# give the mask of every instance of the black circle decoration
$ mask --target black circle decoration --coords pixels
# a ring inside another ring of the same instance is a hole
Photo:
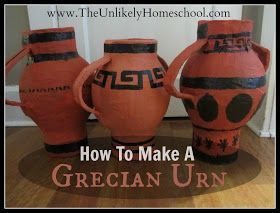
[[[212,121],[216,119],[218,115],[218,105],[214,97],[208,94],[207,94],[200,98],[197,104],[197,108],[200,116],[204,121],[208,122]]]
[[[244,119],[245,117],[249,112],[252,106],[253,101],[251,96],[247,94],[239,94],[232,98],[226,109],[226,113],[228,120],[234,123],[237,123]]]

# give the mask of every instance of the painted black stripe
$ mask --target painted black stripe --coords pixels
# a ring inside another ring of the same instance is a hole
[[[252,78],[237,78],[239,77],[231,78],[219,78],[199,77],[192,78],[188,77],[188,78],[181,76],[180,81],[180,85],[184,87],[190,88],[209,89],[253,89],[265,86],[266,80],[265,76],[258,77]]]
[[[145,141],[138,142],[132,143],[130,143],[122,142],[112,137],[112,141],[118,144],[125,146],[135,146],[144,145],[152,141],[152,139],[153,141],[155,137],[153,137]]]
[[[228,34],[222,34],[208,35],[208,37],[206,38],[211,39],[220,39],[231,38],[246,37],[251,37],[252,35],[252,33],[250,32],[240,32],[242,33]]]
[[[109,53],[155,53],[157,50],[157,45],[155,44],[104,44],[104,52]]]
[[[41,42],[62,41],[61,40],[75,39],[75,32],[73,31],[69,32],[54,32],[44,33],[32,34],[25,38],[24,39],[23,43],[29,43],[31,44]]]
[[[133,154],[134,153],[139,153],[139,148],[135,150],[130,149],[128,150],[131,150]],[[115,145],[111,144],[113,148],[113,149],[117,150]],[[154,147],[155,145],[156,144],[152,144],[148,146]],[[144,147],[144,150],[147,150],[147,147]],[[127,150],[127,149],[123,149],[126,150]]]
[[[66,53],[49,54],[39,54],[31,56],[32,59],[34,63],[46,61],[50,61],[63,60],[67,60],[69,59],[78,57],[78,53],[76,52],[64,52]]]
[[[88,141],[87,142],[87,138],[85,138],[83,139],[72,143],[59,145],[54,145],[46,144],[45,142],[45,148],[47,152],[53,153],[57,153],[57,154],[61,153],[65,153],[74,152],[80,150],[80,147],[83,146],[87,145]]]
[[[234,53],[243,52],[247,52],[251,50],[251,48],[249,46],[247,47],[248,46],[237,49],[231,49],[226,47],[222,48],[220,48],[209,50],[203,50],[203,53]]]
[[[193,152],[195,159],[196,159],[207,162],[207,163],[218,164],[225,164],[233,162],[237,160],[238,156],[238,151],[232,154],[228,155],[223,155],[211,156],[204,153],[200,151],[193,147]]]
[[[232,129],[214,129],[202,127],[194,124],[192,124],[194,128],[203,129],[201,130],[210,131],[232,131],[240,129],[240,127]]]

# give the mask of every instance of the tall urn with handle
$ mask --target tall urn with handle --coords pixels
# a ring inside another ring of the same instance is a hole
[[[122,146],[126,149],[132,150],[134,160],[138,159],[138,151],[139,146],[147,147],[148,146],[154,146],[156,129],[168,108],[170,97],[163,87],[163,78],[166,73],[167,66],[163,59],[157,55],[157,44],[156,40],[150,39],[121,39],[119,40],[106,40],[104,46],[104,56],[100,59],[94,62],[85,68],[76,79],[73,87],[75,99],[84,109],[95,114],[99,121],[106,127],[110,129],[112,138],[112,151],[115,156],[118,156],[117,146]],[[92,97],[94,108],[87,106],[82,97],[82,86],[88,77],[93,75],[92,88]]]
[[[78,154],[81,146],[87,144],[87,136],[86,123],[89,113],[79,106],[74,100],[72,89],[72,84],[82,69],[89,64],[77,54],[74,28],[68,27],[66,28],[54,28],[28,31],[23,33],[23,48],[6,62],[6,74],[11,71],[14,65],[25,56],[29,56],[29,62],[22,73],[19,84],[19,94],[21,102],[6,100],[6,104],[21,107],[22,111],[34,121],[38,126],[43,134],[45,148],[49,155],[59,157],[63,157],[72,156]],[[91,105],[90,89],[87,81],[83,86],[83,96],[85,101]]]
[[[249,20],[215,20],[213,21],[199,21],[197,33],[197,41],[192,44],[181,52],[174,60],[171,64],[164,79],[164,87],[169,94],[182,99],[184,105],[193,125],[193,149],[197,158],[212,163],[228,163],[237,160],[240,141],[240,128],[248,122],[260,106],[265,96],[267,88],[265,75],[269,64],[270,56],[269,50],[259,45],[252,41],[253,22]],[[174,82],[180,68],[185,63],[180,79],[180,93],[174,86]]]

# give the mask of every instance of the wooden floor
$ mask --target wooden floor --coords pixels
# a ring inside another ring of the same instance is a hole
[[[119,162],[114,158],[107,162],[100,162],[80,163],[79,157],[68,159],[50,159],[46,154],[43,148],[42,138],[37,127],[14,127],[6,129],[6,197],[5,202],[7,207],[168,207],[189,208],[198,207],[202,208],[211,207],[235,207],[246,208],[251,207],[274,208],[275,204],[275,143],[274,139],[259,138],[247,127],[243,127],[241,135],[241,150],[237,161],[227,165],[212,165],[195,160],[195,171],[206,172],[206,173],[226,171],[225,185],[215,188],[195,188],[195,183],[185,188],[177,188],[172,181],[171,166],[172,162]],[[62,189],[55,186],[51,178],[52,169],[61,162],[72,164],[75,171],[91,172],[99,171],[104,173],[128,171],[132,173],[150,171],[158,171],[166,173],[159,187],[149,188],[96,188],[76,189],[72,187]],[[164,120],[158,130],[156,139],[158,148],[164,145],[172,149],[184,150],[186,146],[191,144],[192,128],[189,120]],[[99,149],[110,149],[109,131],[100,126],[99,123],[88,123],[88,136],[92,147]],[[181,169],[179,175],[183,180],[187,169]],[[183,166],[186,162],[178,161]]]

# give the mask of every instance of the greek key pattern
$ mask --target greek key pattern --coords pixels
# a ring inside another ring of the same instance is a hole
[[[147,76],[149,80],[150,86],[152,88],[156,88],[163,87],[163,78],[165,74],[165,73],[164,69],[160,67],[161,68],[154,68],[151,70],[141,70],[139,71],[125,70],[120,73],[118,73],[114,71],[98,70],[93,80],[93,84],[95,84],[103,88],[105,88],[108,79],[111,78],[111,83],[110,87],[111,89],[120,90],[142,90],[143,88],[143,84],[144,76]],[[134,83],[132,82],[137,82],[137,84],[126,84],[129,83]],[[116,83],[119,82],[121,83]]]
[[[211,53],[230,52],[236,52],[249,51],[251,48],[251,33],[249,32],[241,32],[243,33],[233,34],[227,34],[209,35],[208,38],[208,44],[204,51],[204,53]]]

